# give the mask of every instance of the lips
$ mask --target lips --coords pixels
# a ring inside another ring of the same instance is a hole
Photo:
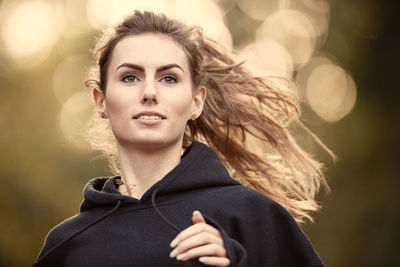
[[[137,119],[152,120],[159,120],[166,119],[166,116],[157,112],[149,111],[143,111],[133,116],[133,119]]]

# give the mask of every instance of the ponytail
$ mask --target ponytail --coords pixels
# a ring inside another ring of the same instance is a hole
[[[256,76],[244,66],[244,62],[236,62],[228,51],[214,41],[203,36],[201,28],[189,26],[160,14],[136,11],[133,15],[127,18],[110,32],[105,32],[96,47],[97,66],[88,74],[87,87],[91,89],[95,87],[105,91],[107,81],[106,70],[115,45],[126,36],[149,32],[165,34],[180,44],[188,58],[194,87],[201,85],[207,87],[207,96],[201,116],[194,121],[189,121],[184,133],[183,148],[188,147],[193,140],[204,141],[217,153],[234,178],[245,185],[253,188],[268,196],[286,208],[299,223],[306,219],[313,220],[309,212],[316,211],[319,207],[314,198],[322,186],[329,191],[328,186],[321,170],[322,166],[298,146],[288,130],[290,124],[295,123],[307,130],[329,153],[333,155],[300,121],[300,102],[294,85],[288,79],[269,76],[262,77]],[[94,114],[89,123],[88,139],[94,149],[99,150],[107,157],[114,173],[119,174],[119,160],[114,137],[111,132],[109,123]]]
[[[291,122],[297,123],[301,126],[305,127],[299,119],[300,113],[300,105],[295,86],[288,79],[276,77],[257,77],[244,67],[243,62],[236,63],[225,49],[207,38],[204,43],[204,66],[205,86],[208,92],[202,115],[195,122],[188,125],[189,131],[185,132],[185,144],[193,140],[203,140],[216,151],[221,159],[231,172],[233,176],[245,185],[249,186],[267,195],[285,207],[295,218],[298,222],[302,222],[306,219],[313,220],[309,213],[318,209],[315,197],[321,185],[329,190],[321,170],[321,164],[313,159],[297,145],[287,128]]]

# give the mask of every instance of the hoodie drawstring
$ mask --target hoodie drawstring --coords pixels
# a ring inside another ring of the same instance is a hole
[[[73,238],[104,219],[109,216],[113,213],[119,208],[121,204],[121,200],[118,200],[116,205],[115,205],[113,209],[93,221],[80,229],[74,233],[70,236],[63,240],[62,240],[44,254],[39,258],[35,262],[32,266],[37,266],[41,260],[42,260],[51,253],[59,247]]]
[[[112,214],[113,213],[119,208],[121,204],[121,200],[118,200],[116,206],[108,212],[91,222],[63,240],[59,242],[36,260],[32,267],[37,266],[39,265],[40,261],[41,261],[50,254],[58,248],[78,235],[85,231],[89,228],[101,221]],[[174,224],[163,215],[157,206],[156,201],[156,195],[159,189],[157,186],[153,192],[151,198],[152,206],[156,212],[162,219],[164,221],[171,227],[179,233],[183,230]]]
[[[166,218],[161,212],[157,206],[156,201],[156,195],[158,191],[159,188],[157,186],[153,192],[151,197],[152,205],[154,209],[161,218],[171,227],[178,232],[178,233],[182,231],[182,230]]]

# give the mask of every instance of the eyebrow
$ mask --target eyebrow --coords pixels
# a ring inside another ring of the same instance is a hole
[[[144,72],[145,71],[143,66],[138,65],[131,63],[123,63],[117,67],[117,70],[122,67],[125,67],[135,69],[139,71]],[[156,69],[156,72],[158,72],[173,68],[178,68],[182,70],[182,72],[184,72],[183,68],[177,64],[173,63],[171,64],[169,64],[161,66]]]

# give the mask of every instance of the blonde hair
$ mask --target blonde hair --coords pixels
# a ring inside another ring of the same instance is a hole
[[[201,27],[189,26],[160,14],[149,12],[134,11],[136,12],[110,31],[103,33],[95,48],[95,54],[98,65],[89,72],[86,84],[89,89],[98,88],[106,94],[107,77],[106,72],[115,45],[126,36],[152,32],[167,35],[181,45],[188,58],[194,88],[200,85],[207,87],[207,96],[202,114],[197,120],[188,122],[184,135],[183,146],[188,147],[192,141],[197,140],[205,142],[215,151],[234,177],[243,184],[251,187],[265,194],[286,208],[299,223],[307,219],[313,221],[310,212],[315,211],[320,207],[314,200],[321,186],[329,189],[321,169],[321,164],[315,160],[298,146],[289,132],[288,127],[291,122],[295,122],[304,127],[300,120],[300,102],[293,84],[285,78],[273,77],[257,77],[240,62],[236,62],[231,54],[219,44],[203,35]],[[101,119],[95,112],[89,122],[88,139],[93,148],[102,152],[108,159],[113,173],[119,174],[118,154],[114,138],[108,120]],[[328,149],[310,132],[313,137],[330,153]]]

